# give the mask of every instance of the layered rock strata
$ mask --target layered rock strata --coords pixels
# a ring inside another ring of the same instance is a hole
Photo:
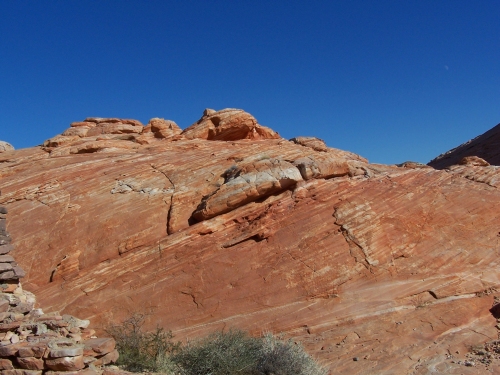
[[[0,206],[0,288],[0,369],[2,375],[38,375],[75,374],[90,375],[99,373],[98,367],[107,364],[114,362],[118,359],[118,353],[115,348],[115,341],[111,338],[96,338],[94,330],[88,328],[90,320],[81,320],[67,314],[63,315],[56,313],[45,313],[39,308],[35,308],[36,299],[33,294],[23,289],[20,282],[25,273],[15,262],[10,253],[14,248],[9,234],[6,230],[6,222],[7,210],[4,206]]]
[[[500,149],[500,123],[483,134],[460,145],[455,148],[444,153],[438,156],[427,164],[437,169],[443,169],[460,163],[464,157],[477,157],[483,159],[488,163],[494,165],[500,165],[500,154],[498,150]]]
[[[219,111],[215,111],[211,109],[206,109],[203,114],[202,118],[181,133],[188,139],[194,139],[219,140],[228,141],[242,139],[278,139],[282,137],[271,129],[258,124],[256,119],[248,113],[238,109],[234,109],[230,108]]]
[[[499,170],[474,158],[440,171],[411,161],[398,166],[371,164],[361,156],[324,146],[319,140],[300,136],[289,142],[281,138],[247,139],[239,119],[224,125],[229,134],[239,134],[236,140],[189,138],[165,120],[166,139],[155,137],[151,124],[147,144],[136,141],[146,133],[112,134],[79,138],[77,142],[0,154],[0,175],[4,194],[0,202],[15,213],[8,224],[16,244],[15,257],[27,272],[23,284],[38,295],[43,308],[62,311],[101,323],[120,322],[132,311],[148,312],[150,329],[158,324],[173,331],[177,339],[194,338],[212,331],[237,327],[258,334],[266,331],[279,332],[305,343],[307,349],[336,374],[360,374],[493,373],[500,371],[497,362],[485,367],[463,366],[469,348],[498,338],[497,320],[490,310],[500,295],[499,226],[500,194],[498,190]],[[91,142],[85,153],[63,151]],[[202,128],[213,126],[200,122]],[[203,117],[215,115],[209,111]]]

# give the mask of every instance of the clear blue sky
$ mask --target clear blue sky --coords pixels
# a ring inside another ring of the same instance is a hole
[[[206,107],[217,109],[231,107],[244,109],[286,138],[302,135],[320,136],[330,146],[359,153],[373,162],[396,163],[408,160],[424,162],[500,123],[500,1],[423,0],[337,1],[205,1],[124,1],[22,1],[0,0],[0,138],[19,148],[34,146],[66,129],[70,123],[91,116],[133,118],[146,123],[152,116],[175,120],[183,129],[196,121]]]

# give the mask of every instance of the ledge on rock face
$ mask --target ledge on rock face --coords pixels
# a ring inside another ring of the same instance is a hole
[[[328,151],[328,148],[323,140],[315,137],[308,137],[301,136],[290,139],[289,140],[297,144],[307,147],[309,147],[317,151],[321,151],[324,152]]]
[[[423,163],[422,163],[410,161],[408,161],[395,165],[402,168],[411,169],[429,168],[433,168]]]
[[[189,139],[194,139],[196,138],[210,140],[231,141],[243,139],[277,139],[281,138],[278,133],[269,128],[259,125],[254,117],[245,111],[238,109],[225,109],[217,112],[210,109],[206,109],[201,119],[183,131],[182,134]]]
[[[266,159],[239,166],[234,166],[228,169],[225,173],[225,182],[221,187],[210,195],[206,197],[192,215],[193,218],[199,221],[205,220],[230,211],[246,204],[290,188],[296,185],[302,178],[297,168],[290,163],[282,160],[274,159]]]
[[[318,155],[305,157],[297,159],[293,163],[298,169],[304,180],[307,180],[319,178],[328,178],[346,176],[346,175],[353,176],[365,174],[365,170],[360,167],[362,162],[350,161],[344,159],[333,157],[327,154],[320,154]]]
[[[490,163],[489,163],[485,160],[477,156],[467,156],[463,158],[462,158],[459,163],[460,165],[479,166],[490,166]]]
[[[0,153],[4,152],[11,151],[15,150],[13,146],[9,143],[4,141],[0,141]]]

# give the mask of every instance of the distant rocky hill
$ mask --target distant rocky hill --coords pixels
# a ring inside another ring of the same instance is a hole
[[[473,139],[466,142],[455,148],[440,155],[427,164],[437,169],[443,169],[460,163],[460,162],[464,157],[475,156],[484,159],[490,164],[500,166],[500,123],[483,134]]]
[[[497,314],[500,283],[499,169],[473,158],[443,171],[413,162],[397,166],[371,164],[359,155],[329,147],[317,138],[299,136],[287,141],[242,110],[231,109],[219,111],[206,110],[200,120],[183,131],[172,121],[154,118],[146,126],[135,120],[91,118],[73,124],[62,134],[46,141],[43,146],[0,153],[0,204],[9,208],[8,228],[16,247],[13,254],[26,273],[24,288],[36,294],[41,308],[90,319],[94,328],[119,321],[136,311],[149,314],[149,327],[160,325],[173,331],[177,339],[193,338],[212,331],[237,327],[257,334],[270,331],[301,341],[309,352],[337,374],[500,373],[498,354],[485,349],[466,356],[473,349],[498,339]]]

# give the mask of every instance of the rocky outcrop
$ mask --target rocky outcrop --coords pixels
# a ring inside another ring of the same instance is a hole
[[[307,147],[309,147],[317,151],[328,151],[328,148],[323,140],[320,139],[315,137],[296,137],[289,140],[295,143]]]
[[[13,151],[14,149],[14,147],[9,143],[4,141],[0,141],[0,153],[8,151]]]
[[[465,157],[477,157],[483,159],[490,164],[500,166],[500,154],[498,151],[500,148],[500,123],[490,130],[479,136],[462,144],[455,148],[440,155],[427,164],[437,169],[443,169],[459,163]]]
[[[500,369],[494,360],[488,368],[463,365],[470,347],[498,338],[497,320],[490,310],[500,295],[498,208],[500,204],[498,167],[466,163],[441,171],[410,162],[397,166],[371,164],[358,155],[331,148],[324,150],[279,138],[217,142],[175,134],[164,139],[149,135],[151,143],[137,143],[147,127],[132,140],[113,138],[131,134],[102,134],[91,141],[112,149],[114,143],[128,142],[136,148],[116,148],[111,152],[68,153],[65,157],[54,157],[56,150],[80,146],[79,142],[55,147],[47,146],[0,155],[1,203],[10,209],[9,231],[13,234],[16,260],[27,272],[22,284],[38,296],[42,308],[90,319],[98,324],[123,321],[131,311],[148,311],[150,329],[160,325],[173,331],[177,339],[193,338],[211,331],[236,327],[258,334],[266,331],[279,332],[304,343],[308,350],[335,373],[372,374],[479,373],[494,373]]]
[[[173,137],[182,133],[182,131],[178,125],[175,122],[158,118],[154,118],[149,121],[148,125],[156,138],[168,138]],[[143,132],[147,132],[146,128]]]
[[[202,221],[229,212],[248,203],[258,200],[294,187],[302,178],[297,168],[288,162],[278,159],[263,159],[241,165],[234,165],[227,169],[223,174],[225,179],[224,183],[213,192],[203,198],[202,202],[193,214],[193,218]]]
[[[118,353],[115,347],[115,341],[111,338],[96,338],[94,330],[88,328],[90,321],[79,319],[67,314],[63,315],[56,313],[44,313],[42,309],[35,308],[36,300],[33,294],[23,289],[19,280],[26,274],[17,264],[9,253],[14,249],[10,236],[6,230],[6,218],[7,210],[4,206],[0,206],[0,255],[0,278],[1,282],[0,303],[0,369],[4,375],[35,375],[40,374],[54,375],[75,374],[90,375],[98,373],[98,367],[104,365],[115,362],[118,358]]]
[[[259,125],[254,117],[245,111],[237,109],[225,109],[217,112],[210,109],[206,109],[203,114],[202,118],[181,133],[188,139],[196,139],[215,140],[230,141],[244,139],[279,139],[280,137],[276,132],[266,127]]]

